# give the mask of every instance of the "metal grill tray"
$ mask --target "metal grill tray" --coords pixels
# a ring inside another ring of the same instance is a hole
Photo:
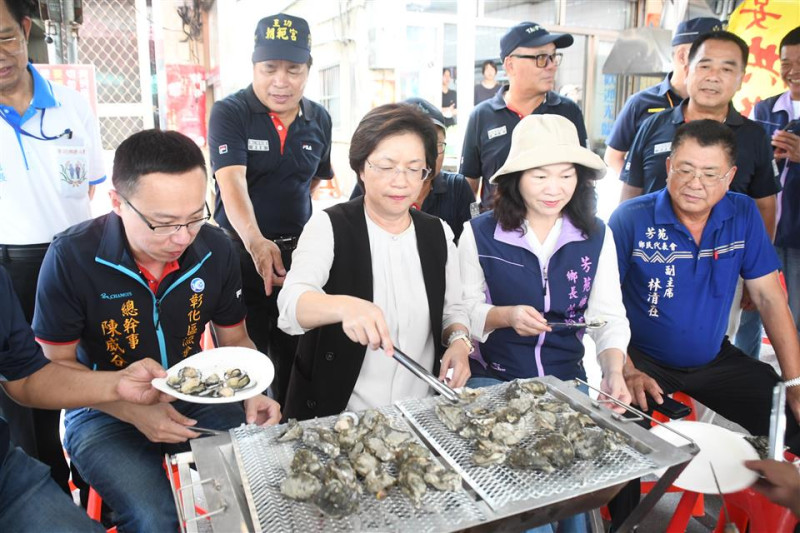
[[[607,488],[687,460],[691,457],[652,437],[649,432],[633,424],[615,420],[612,412],[593,403],[588,396],[577,390],[570,384],[548,376],[535,379],[547,385],[548,396],[566,401],[575,410],[588,414],[598,425],[621,433],[628,443],[591,461],[575,461],[568,469],[560,469],[548,474],[542,472],[518,470],[504,464],[482,467],[474,465],[471,458],[474,448],[473,443],[448,429],[434,413],[434,405],[446,401],[438,396],[399,402],[397,406],[426,440],[463,478],[478,495],[495,511],[508,511],[510,507],[529,510],[537,509],[581,495]],[[500,406],[505,404],[505,392],[509,384],[502,384],[483,389],[483,394],[471,405]],[[521,446],[547,433],[534,433],[522,442]]]
[[[272,532],[285,531],[315,532],[364,531],[453,531],[487,520],[484,509],[466,490],[443,492],[429,489],[417,509],[398,487],[391,488],[387,497],[380,501],[366,491],[361,497],[358,513],[338,519],[325,515],[312,503],[294,501],[283,496],[280,491],[280,484],[287,475],[295,451],[305,446],[299,441],[279,442],[275,439],[283,432],[285,426],[260,427],[249,425],[230,430],[235,455],[239,468],[255,530]],[[397,409],[391,406],[378,409],[390,419],[394,427],[408,431],[416,441],[421,442]],[[337,416],[300,422],[303,427],[324,427],[331,428]],[[328,458],[320,453],[320,459],[327,464]],[[393,467],[388,470],[396,475]]]

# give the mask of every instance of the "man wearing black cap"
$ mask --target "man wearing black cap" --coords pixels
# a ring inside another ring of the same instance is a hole
[[[691,45],[700,35],[713,31],[722,30],[722,22],[716,18],[700,17],[681,22],[678,26],[672,40],[672,59],[674,71],[668,74],[661,83],[633,94],[628,100],[616,119],[611,132],[606,142],[607,146],[604,157],[605,163],[619,175],[622,170],[626,153],[630,148],[636,133],[644,120],[653,114],[678,105],[687,97],[685,68],[688,64],[688,55]]]
[[[277,287],[282,284],[298,237],[312,212],[311,193],[320,179],[330,179],[333,174],[330,163],[331,121],[329,113],[318,104],[302,97],[313,59],[310,54],[311,38],[308,25],[304,19],[284,14],[278,14],[261,19],[256,27],[253,60],[253,83],[248,87],[216,103],[212,110],[209,126],[210,155],[217,186],[215,220],[234,240],[240,252],[243,281],[243,295],[248,308],[247,328],[258,349],[268,354],[277,367],[273,393],[280,402],[284,395],[297,341],[277,329]]]
[[[511,28],[501,39],[501,59],[509,80],[509,86],[475,107],[470,116],[464,141],[460,171],[468,180],[476,193],[482,178],[486,178],[481,189],[481,200],[484,208],[489,208],[493,186],[488,184],[488,180],[504,162],[510,149],[512,131],[524,116],[531,114],[557,114],[565,117],[575,124],[581,144],[585,147],[588,142],[584,121],[579,107],[572,101],[554,92],[556,70],[563,56],[556,49],[570,47],[574,40],[570,34],[552,34],[535,22],[523,22]]]
[[[428,101],[417,97],[412,97],[402,102],[416,107],[427,115],[436,127],[438,139],[437,145],[438,155],[434,172],[434,179],[425,181],[418,198],[412,206],[424,212],[440,218],[448,224],[453,231],[456,244],[462,232],[464,223],[471,218],[470,206],[474,201],[474,193],[463,175],[442,170],[446,145],[446,120],[442,112]],[[362,187],[357,182],[350,198],[353,199],[363,195]]]

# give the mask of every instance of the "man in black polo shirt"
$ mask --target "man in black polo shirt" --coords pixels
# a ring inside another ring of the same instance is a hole
[[[56,236],[46,255],[39,280],[33,329],[49,359],[64,365],[101,370],[119,370],[142,358],[155,358],[165,369],[200,351],[200,340],[207,322],[214,322],[219,346],[254,347],[244,323],[246,310],[241,298],[241,280],[238,256],[223,231],[204,223],[210,218],[205,200],[206,173],[203,155],[194,142],[180,133],[148,130],[132,135],[117,148],[113,169],[112,212],[72,227]],[[263,394],[241,402],[211,405],[180,402],[142,407],[112,402],[66,412],[64,445],[82,476],[117,514],[120,531],[177,531],[178,523],[171,491],[161,465],[164,454],[185,450],[185,440],[199,436],[190,426],[226,429],[245,423],[276,423],[280,417],[279,405]]]
[[[687,95],[686,88],[686,72],[685,68],[688,63],[688,54],[692,43],[701,35],[711,31],[718,31],[722,29],[722,22],[716,18],[700,17],[681,22],[676,29],[672,42],[672,60],[674,71],[669,73],[663,81],[654,86],[640,91],[630,96],[625,105],[616,118],[611,132],[606,142],[607,146],[604,156],[605,163],[619,175],[623,167],[626,153],[630,149],[637,131],[645,120],[654,114],[679,105]]]
[[[557,114],[568,118],[576,127],[581,145],[585,147],[588,142],[584,121],[579,107],[572,101],[554,92],[556,70],[563,56],[556,49],[572,46],[574,39],[570,34],[551,34],[538,24],[531,22],[522,22],[509,30],[501,39],[500,57],[509,80],[509,86],[500,91],[492,98],[477,105],[470,115],[463,146],[460,173],[466,176],[476,194],[483,178],[481,193],[481,202],[484,209],[489,209],[493,187],[487,181],[504,163],[510,149],[512,131],[524,116],[531,114]]]
[[[217,186],[216,222],[236,241],[240,255],[248,329],[259,350],[269,354],[276,367],[276,378],[272,388],[273,396],[280,401],[284,397],[297,340],[277,329],[277,287],[282,284],[298,237],[312,212],[311,193],[321,179],[330,179],[333,175],[330,163],[331,119],[326,109],[302,96],[312,62],[310,54],[311,39],[307,22],[301,18],[279,14],[263,18],[256,27],[252,85],[216,103],[212,110],[209,126],[210,155]]]

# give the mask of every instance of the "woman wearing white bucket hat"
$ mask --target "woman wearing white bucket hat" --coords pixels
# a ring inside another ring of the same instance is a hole
[[[584,347],[582,342],[583,328],[563,325],[592,321],[605,322],[602,327],[588,329],[597,346],[598,360],[603,373],[601,389],[627,403],[631,398],[621,374],[630,333],[621,295],[616,254],[611,231],[595,216],[597,199],[593,181],[602,177],[607,170],[601,158],[580,145],[575,127],[569,120],[557,115],[532,115],[524,118],[513,131],[509,157],[489,181],[497,185],[493,210],[466,223],[459,246],[464,299],[470,314],[470,332],[481,345],[471,360],[470,386],[485,386],[518,378],[553,375],[563,380],[587,377],[583,365]]]

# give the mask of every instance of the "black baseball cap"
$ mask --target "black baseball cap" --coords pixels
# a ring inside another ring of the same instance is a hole
[[[672,46],[676,46],[682,44],[690,44],[697,40],[701,35],[715,31],[721,31],[723,28],[723,24],[719,19],[707,17],[700,17],[687,20],[680,23],[677,28],[672,40]]]
[[[426,114],[435,125],[443,129],[446,129],[445,122],[445,118],[439,108],[438,108],[426,100],[418,97],[412,97],[407,99],[402,103],[417,107],[421,111]]]
[[[253,63],[271,60],[284,60],[296,63],[307,63],[310,57],[311,37],[307,21],[302,18],[281,13],[260,19],[256,28],[254,38],[255,44],[252,59]]]
[[[571,46],[574,41],[573,36],[569,34],[551,34],[545,28],[534,22],[523,22],[514,26],[501,38],[500,45],[500,59],[503,60],[517,48],[522,46],[527,47],[536,47],[555,42],[556,48],[565,48]]]

